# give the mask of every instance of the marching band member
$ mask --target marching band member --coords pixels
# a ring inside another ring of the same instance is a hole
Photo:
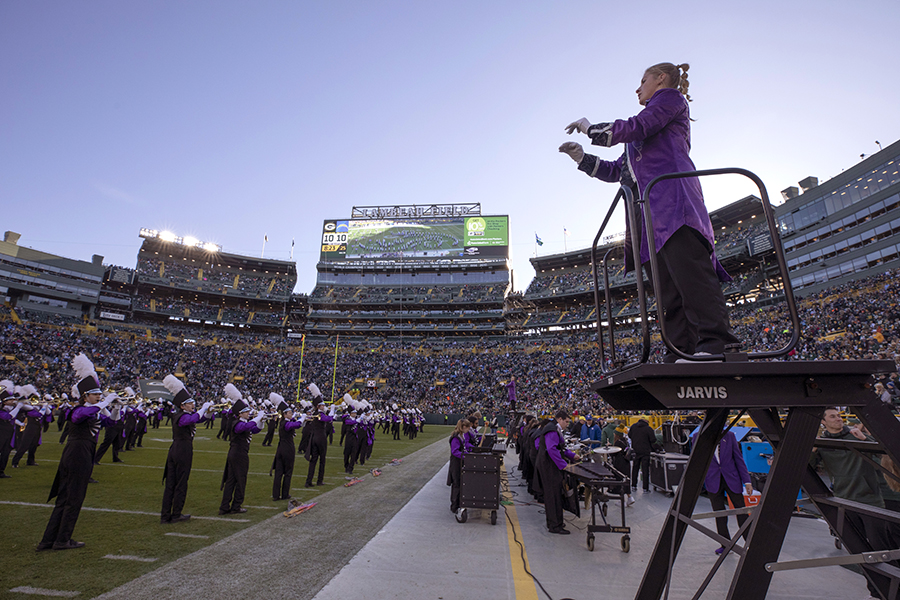
[[[112,394],[103,400],[98,377],[91,361],[81,352],[71,362],[79,379],[77,387],[81,404],[72,411],[69,427],[69,438],[61,456],[59,467],[47,501],[56,497],[56,503],[41,541],[37,547],[38,552],[50,549],[61,550],[79,548],[85,544],[71,539],[86,493],[92,469],[94,449],[101,422],[99,414],[116,396]]]
[[[548,529],[551,533],[562,534],[570,534],[569,530],[565,529],[563,515],[563,501],[564,481],[562,471],[567,465],[566,457],[571,460],[575,458],[575,454],[566,449],[563,433],[569,425],[570,418],[568,412],[564,409],[560,409],[554,416],[554,420],[546,424],[541,430],[539,436],[539,447],[536,464],[536,469],[544,500],[546,521]]]
[[[144,434],[147,432],[147,426],[149,418],[146,407],[142,401],[135,409],[136,418],[135,435],[135,447],[142,447],[142,442]]]
[[[4,472],[11,452],[14,446],[16,417],[24,404],[15,397],[15,387],[12,381],[6,380],[0,382],[0,400],[3,404],[0,408],[0,479],[11,477]]]
[[[464,509],[459,507],[460,499],[460,490],[462,459],[469,447],[466,440],[471,424],[468,419],[460,419],[457,424],[449,440],[451,451],[451,455],[448,474],[447,485],[451,486],[450,505],[450,510],[459,518]]]
[[[262,446],[267,447],[265,446],[271,447],[273,442],[276,431],[279,423],[277,419],[269,419],[266,425],[266,434],[263,439]],[[263,402],[263,410],[275,409],[274,408],[269,400]],[[279,412],[276,408],[276,412]]]
[[[392,440],[400,440],[400,422],[401,420],[400,413],[396,404],[393,404],[393,413],[391,417],[391,424]]]
[[[112,446],[113,463],[125,462],[119,458],[120,443],[119,439],[124,432],[124,429],[121,423],[122,419],[121,407],[115,404],[113,408],[110,412],[110,425],[105,428],[103,441],[97,449],[94,459],[94,464],[99,465],[102,458],[107,450]]]
[[[36,466],[35,456],[37,448],[41,442],[41,431],[49,410],[38,408],[37,404],[40,398],[36,388],[32,385],[27,385],[16,388],[16,392],[25,403],[18,415],[25,415],[24,425],[25,429],[16,440],[16,453],[12,460],[12,467],[17,468],[23,455],[27,454],[27,466]]]
[[[225,387],[225,396],[233,401],[232,411],[237,417],[230,435],[230,445],[223,474],[221,487],[223,495],[219,511],[220,515],[232,513],[244,513],[248,510],[241,506],[244,499],[247,476],[249,468],[249,448],[253,434],[261,432],[261,422],[264,414],[260,411],[255,418],[250,420],[250,406],[242,398],[241,394],[234,385],[229,383]]]
[[[353,471],[359,452],[359,446],[360,442],[359,435],[359,423],[357,419],[358,413],[357,408],[353,407],[343,420],[343,426],[342,431],[346,428],[343,447],[344,470],[346,474],[352,475]]]
[[[330,413],[326,413],[324,399],[316,384],[309,384],[308,389],[316,398],[315,402],[318,413],[309,424],[310,430],[310,436],[306,450],[305,458],[309,461],[309,467],[305,487],[313,487],[312,481],[318,464],[318,475],[316,485],[324,485],[325,462],[327,449],[326,436],[326,424],[333,422],[336,409],[333,405]]]
[[[63,393],[60,398],[61,401],[57,410],[57,415],[58,431],[62,432],[67,420],[72,407],[67,394]]]
[[[274,471],[273,494],[273,500],[287,500],[291,497],[290,492],[292,476],[296,454],[294,446],[294,438],[297,429],[303,425],[303,414],[299,420],[293,420],[293,411],[279,394],[271,393],[270,400],[277,408],[276,410],[281,413],[281,418],[278,423],[278,431],[279,439],[271,470]]]
[[[197,423],[209,420],[208,412],[213,403],[209,401],[203,404],[199,410],[195,413],[195,401],[180,380],[170,373],[163,379],[163,384],[174,396],[173,403],[177,408],[172,424],[172,444],[169,449],[163,474],[164,490],[160,520],[161,524],[175,523],[189,520],[191,515],[182,513],[185,502],[192,463],[193,449],[192,444]]]

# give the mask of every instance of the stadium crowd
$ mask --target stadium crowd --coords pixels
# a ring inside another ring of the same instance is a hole
[[[376,391],[363,391],[368,400],[391,400],[432,413],[460,413],[476,405],[489,411],[502,409],[507,396],[501,384],[515,374],[521,402],[539,411],[561,406],[604,414],[604,405],[587,387],[599,375],[598,355],[593,331],[583,330],[571,333],[557,332],[546,337],[528,336],[453,342],[440,352],[418,342],[391,342],[369,339],[362,343],[346,343],[338,349],[334,397],[339,397],[359,380],[383,379],[385,384]],[[115,387],[134,386],[139,378],[161,378],[168,373],[181,372],[198,395],[216,396],[233,375],[244,377],[243,385],[254,397],[276,392],[292,398],[296,391],[301,357],[299,345],[289,345],[277,335],[252,335],[172,326],[166,332],[196,339],[197,343],[142,338],[128,333],[93,335],[75,329],[27,321],[19,326],[6,311],[0,314],[0,342],[8,355],[0,375],[22,384],[33,384],[43,393],[59,394],[67,391],[69,360],[82,350],[103,368],[107,384]],[[900,361],[900,332],[898,328],[900,285],[895,281],[900,269],[810,295],[799,302],[802,338],[787,360],[813,360],[881,357]],[[731,308],[731,321],[736,333],[750,351],[772,350],[784,346],[790,334],[789,317],[784,304],[762,307],[750,304]],[[333,340],[306,341],[302,377],[327,389],[333,374],[335,348]],[[621,330],[617,342],[619,355],[633,360],[640,352],[638,330]],[[656,343],[650,360],[660,360],[661,349]]]

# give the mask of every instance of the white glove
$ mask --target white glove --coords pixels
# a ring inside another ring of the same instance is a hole
[[[111,394],[94,405],[95,406],[101,409],[101,410],[106,408],[112,401],[115,397]]]
[[[336,413],[337,409],[337,407],[333,405],[332,404],[331,410],[330,408],[329,415],[330,417],[334,417]]]
[[[588,130],[591,126],[591,124],[586,118],[582,118],[578,120],[571,123],[565,128],[568,134],[572,134],[576,130],[581,133],[586,134]]]
[[[252,422],[256,423],[257,427],[261,429],[262,427],[261,422],[264,416],[264,414],[260,412],[255,418],[251,420]]]
[[[582,146],[575,142],[564,142],[559,148],[559,152],[567,154],[576,162],[580,164],[584,157],[584,151]]]
[[[201,419],[204,418],[205,414],[213,404],[213,402],[212,401],[208,401],[203,404],[198,412],[198,414]]]

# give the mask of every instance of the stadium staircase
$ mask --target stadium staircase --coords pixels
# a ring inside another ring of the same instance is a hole
[[[10,307],[10,313],[11,317],[16,324],[18,325],[22,325],[23,323],[21,319],[14,309]]]
[[[273,277],[271,280],[269,285],[267,286],[266,291],[267,294],[271,294],[276,282],[276,278]]]

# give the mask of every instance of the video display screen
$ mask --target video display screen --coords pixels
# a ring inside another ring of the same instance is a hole
[[[320,260],[327,261],[386,259],[445,259],[481,257],[492,258],[507,258],[509,242],[508,216],[479,216],[475,217],[427,217],[415,218],[326,220],[323,225]]]

